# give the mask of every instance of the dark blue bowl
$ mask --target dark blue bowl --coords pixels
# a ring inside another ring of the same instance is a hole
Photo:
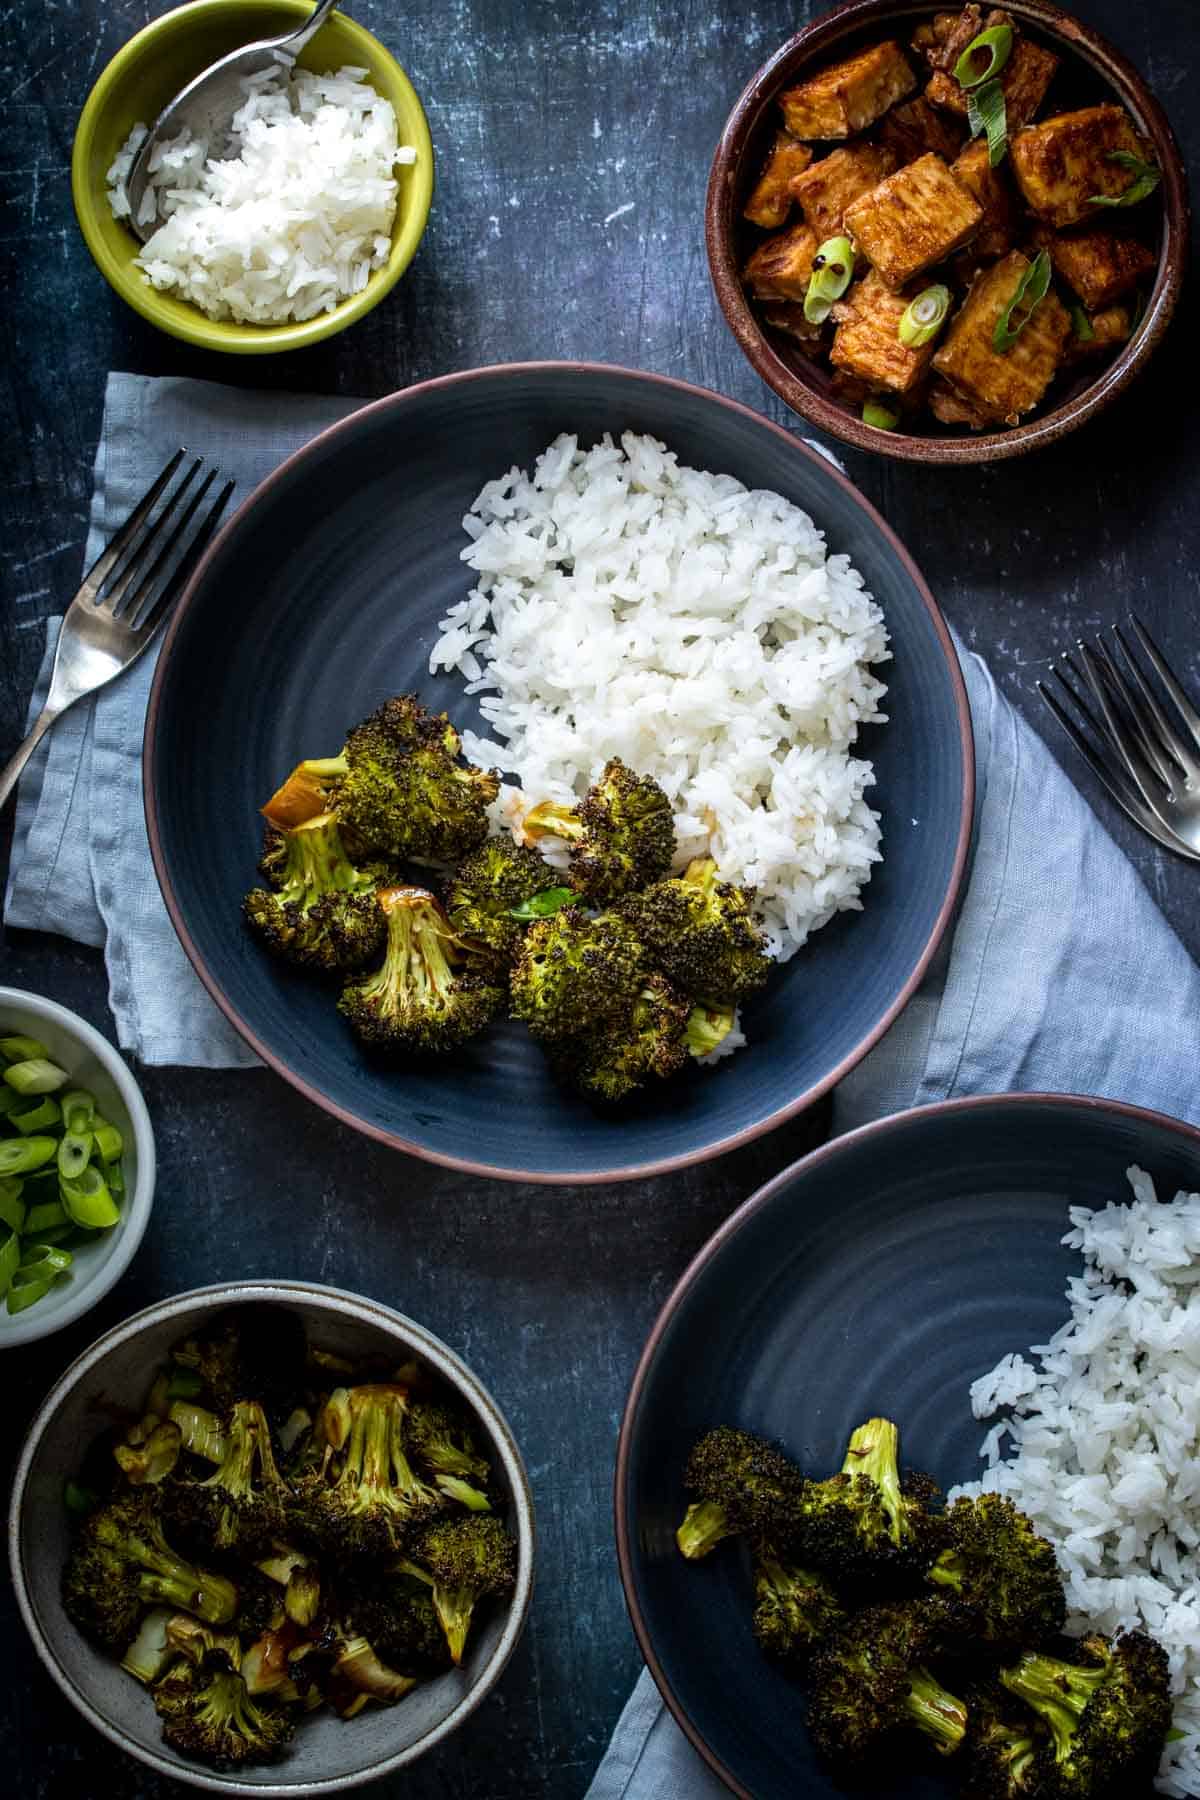
[[[343,1120],[406,1151],[478,1173],[555,1181],[607,1180],[650,1174],[722,1152],[780,1123],[832,1086],[880,1037],[917,985],[950,916],[964,865],[974,791],[967,698],[944,623],[916,567],[880,517],[828,462],[746,408],[683,383],[602,366],[541,364],[488,369],[424,384],[371,405],[319,436],[263,483],[215,541],[174,618],[157,669],[147,726],[145,784],[150,841],[165,899],[184,946],[213,996],[258,1055],[303,1092]],[[460,557],[463,516],[485,481],[532,458],[562,430],[588,441],[627,429],[655,434],[690,463],[780,492],[810,511],[834,550],[848,553],[885,611],[893,642],[886,727],[863,735],[863,752],[876,760],[886,859],[868,887],[864,913],[841,915],[778,975],[745,1016],[752,1047],[714,1070],[695,1071],[606,1116],[556,1086],[523,1029],[502,1024],[468,1050],[458,1065],[397,1074],[366,1058],[323,987],[273,965],[242,929],[238,903],[252,881],[259,844],[258,806],[299,758],[335,750],[347,729],[389,695],[412,688],[462,725],[480,722],[457,677],[427,674],[438,618],[473,582]]]
[[[978,1477],[985,1425],[971,1415],[968,1386],[1007,1353],[1044,1342],[1070,1316],[1064,1291],[1081,1258],[1061,1244],[1071,1204],[1098,1206],[1130,1198],[1124,1170],[1135,1162],[1155,1177],[1159,1199],[1200,1188],[1200,1131],[1177,1120],[1114,1102],[1053,1095],[1011,1095],[948,1102],[885,1119],[827,1144],[780,1175],[734,1213],[694,1260],[662,1311],[636,1372],[620,1435],[615,1494],[618,1551],[626,1597],[643,1653],[671,1710],[716,1773],[745,1800],[837,1800],[841,1792],[819,1768],[805,1731],[801,1691],[758,1652],[750,1626],[748,1571],[736,1546],[726,1544],[699,1565],[683,1561],[673,1535],[686,1507],[681,1468],[692,1442],[712,1425],[730,1422],[779,1440],[812,1475],[838,1469],[852,1428],[873,1415],[899,1424],[903,1462],[927,1470],[945,1487]],[[946,1783],[915,1777],[887,1787],[888,1800],[946,1800]]]

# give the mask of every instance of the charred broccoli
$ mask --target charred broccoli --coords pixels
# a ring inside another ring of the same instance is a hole
[[[470,966],[470,946],[453,933],[438,902],[428,890],[415,887],[396,887],[380,891],[376,898],[386,921],[385,959],[378,970],[345,985],[338,1007],[364,1042],[374,1048],[399,1053],[446,1054],[483,1030],[503,1000],[503,992]]]
[[[517,845],[507,838],[491,838],[462,863],[446,895],[449,923],[456,934],[482,946],[504,970],[512,966],[520,953],[525,928],[513,910],[529,909],[536,896],[556,893],[563,878],[532,848]],[[530,919],[540,916],[534,906],[530,911]]]
[[[407,1440],[414,1459],[421,1469],[433,1477],[435,1483],[444,1494],[475,1511],[488,1511],[490,1504],[486,1493],[491,1471],[487,1460],[480,1455],[468,1427],[447,1408],[428,1400],[410,1400],[406,1421]]]
[[[284,1528],[288,1491],[276,1465],[269,1426],[261,1407],[254,1401],[235,1402],[225,1428],[226,1453],[212,1474],[198,1481],[170,1481],[164,1489],[164,1510],[169,1520],[188,1542],[204,1544],[223,1551],[236,1548],[251,1557]]]
[[[283,1709],[252,1699],[240,1674],[235,1671],[228,1656],[220,1650],[208,1651],[197,1666],[186,1660],[179,1662],[153,1690],[154,1704],[163,1722],[163,1739],[181,1754],[222,1767],[275,1760],[294,1735],[294,1720]]]
[[[357,869],[346,855],[334,814],[324,813],[286,832],[270,827],[260,869],[272,886],[252,888],[242,905],[247,922],[272,953],[299,966],[324,973],[355,970],[377,953],[385,934],[385,923],[373,897],[378,886],[390,876],[379,864]]]
[[[199,1377],[203,1396],[221,1413],[226,1415],[237,1401],[250,1398],[258,1402],[271,1420],[282,1421],[297,1403],[305,1380],[306,1341],[303,1324],[294,1312],[277,1306],[244,1306],[218,1316],[209,1327],[173,1348],[173,1360]],[[225,1453],[224,1443],[210,1460],[220,1461]]]
[[[1053,1545],[1037,1534],[1031,1521],[1006,1498],[987,1492],[975,1499],[959,1498],[942,1516],[949,1543],[930,1568],[929,1580],[956,1595],[969,1611],[973,1632],[989,1644],[1034,1647],[1059,1635],[1066,1615],[1065,1597]]]
[[[967,1800],[1049,1800],[1044,1783],[1044,1757],[1038,1753],[1045,1741],[1044,1730],[1027,1709],[1014,1702],[1004,1689],[988,1681],[967,1692],[969,1722],[962,1755],[962,1792]]]
[[[813,1661],[809,1728],[819,1751],[832,1766],[851,1775],[876,1758],[885,1748],[894,1731],[914,1727],[925,1735],[941,1755],[951,1755],[961,1746],[969,1719],[965,1703],[943,1688],[925,1665],[941,1646],[940,1623],[936,1612],[919,1603],[870,1607],[852,1616]]]
[[[116,1654],[123,1653],[135,1634],[143,1606],[164,1605],[192,1613],[210,1624],[223,1624],[235,1617],[238,1591],[226,1577],[196,1568],[168,1545],[147,1487],[89,1513],[82,1523],[65,1570],[62,1601],[68,1615],[87,1636]]]
[[[433,1601],[431,1584],[423,1578],[394,1572],[383,1577],[348,1581],[346,1597],[346,1614],[354,1630],[369,1641],[385,1664],[406,1675],[424,1677],[439,1673],[452,1666],[449,1646]]]
[[[1078,1664],[1035,1651],[1026,1653],[1014,1667],[1001,1670],[999,1679],[1008,1691],[1029,1706],[1049,1730],[1051,1743],[1040,1755],[1046,1794],[1056,1800],[1084,1800],[1091,1794],[1128,1792],[1135,1781],[1149,1781],[1156,1770],[1172,1719],[1168,1657],[1160,1644],[1140,1630],[1110,1641],[1097,1634],[1085,1638],[1078,1644]]]
[[[475,1610],[486,1597],[503,1597],[512,1591],[516,1577],[516,1544],[501,1520],[490,1514],[461,1516],[436,1521],[425,1528],[413,1542],[411,1556],[400,1563],[400,1571],[429,1582],[432,1600],[454,1664],[461,1663]]]
[[[395,1552],[413,1530],[445,1506],[443,1495],[415,1472],[407,1455],[404,1426],[407,1397],[405,1388],[380,1382],[334,1391],[322,1411],[319,1424],[330,1454],[320,1470],[295,1480],[296,1500],[289,1523],[312,1540],[340,1554],[383,1555]]]
[[[635,775],[619,758],[611,758],[577,806],[564,806],[547,800],[526,813],[522,828],[529,839],[552,835],[570,843],[570,883],[588,900],[600,906],[660,879],[670,867],[675,845],[672,808],[665,792],[651,777]]]
[[[926,1475],[909,1475],[902,1482],[897,1461],[898,1431],[889,1420],[870,1419],[851,1434],[841,1472],[823,1481],[807,1483],[803,1503],[787,1540],[791,1551],[806,1563],[843,1579],[925,1567],[944,1544],[941,1516],[933,1511],[940,1492]]]
[[[755,1549],[753,1574],[755,1599],[753,1626],[756,1639],[767,1654],[786,1663],[799,1664],[843,1625],[846,1614],[833,1589],[819,1574],[781,1559],[770,1545],[760,1544]]]
[[[574,909],[567,909],[529,926],[511,981],[512,1012],[539,1040],[552,1044],[582,1037],[627,1019],[647,973],[643,947],[625,923],[607,914],[594,919]]]
[[[705,1434],[692,1449],[685,1471],[684,1486],[694,1497],[675,1536],[679,1550],[691,1561],[705,1556],[724,1538],[737,1533],[755,1533],[774,1540],[782,1529],[789,1529],[802,1506],[806,1484],[798,1468],[775,1446],[748,1431],[722,1425]]]
[[[411,693],[388,700],[348,735],[343,754],[347,768],[334,794],[333,806],[354,840],[370,852],[392,859],[418,858],[456,864],[487,838],[486,809],[499,792],[499,776],[462,761],[460,736],[445,715],[431,715]]]
[[[607,1101],[619,1101],[651,1079],[670,1077],[686,1063],[688,1054],[687,1028],[690,1002],[662,975],[653,970],[644,976],[625,1018],[570,1044],[558,1065],[572,1083],[591,1097]]]
[[[678,986],[697,1001],[734,1004],[764,985],[772,963],[766,941],[752,914],[753,891],[720,880],[716,863],[710,857],[692,861],[681,876],[664,880],[621,901],[618,908],[646,944],[655,961]]]

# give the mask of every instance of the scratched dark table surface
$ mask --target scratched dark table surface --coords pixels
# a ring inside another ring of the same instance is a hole
[[[158,335],[114,297],[90,261],[72,215],[68,171],[73,128],[91,83],[117,48],[163,6],[142,0],[45,0],[4,10],[0,86],[6,98],[2,232],[4,331],[0,756],[16,744],[43,642],[42,618],[59,609],[78,579],[106,371],[120,369],[373,397],[435,374],[508,359],[585,356],[690,378],[796,425],[750,370],[725,328],[709,286],[700,220],[709,159],[728,109],[753,70],[820,5],[635,0],[353,0],[352,11],[403,60],[427,108],[437,155],[437,193],[427,234],[407,278],[373,314],[328,344],[289,357],[220,360]],[[405,1160],[343,1129],[270,1074],[146,1070],[142,1080],[160,1144],[159,1199],[144,1246],[118,1290],[79,1326],[4,1360],[9,1429],[26,1419],[49,1382],[93,1336],[145,1302],[200,1283],[257,1274],[325,1279],[398,1305],[441,1334],[481,1372],[507,1410],[528,1460],[541,1528],[539,1575],[529,1629],[497,1693],[447,1745],[375,1791],[420,1800],[563,1800],[583,1793],[639,1666],[615,1571],[610,1498],[615,1436],[628,1381],[655,1312],[689,1257],[736,1203],[815,1141],[824,1118],[804,1120],[723,1161],[654,1182],[578,1190],[495,1184]],[[1100,421],[1052,451],[989,469],[930,472],[842,451],[852,475],[911,547],[955,626],[986,657],[1015,706],[1041,726],[1034,682],[1056,652],[1135,607],[1200,688],[1196,611],[1198,419],[1188,351],[1193,307],[1186,295],[1182,319],[1137,388]],[[145,1799],[185,1789],[157,1778],[88,1730],[33,1661],[6,1582],[0,1592],[0,1732],[7,1794],[84,1800],[114,1788]],[[1193,0],[1078,0],[1076,10],[1133,58],[1164,102],[1191,162],[1200,146]],[[15,932],[0,940],[0,980],[50,994],[112,1033],[99,954],[56,939]],[[1100,797],[1099,806],[1185,943],[1200,951],[1195,874],[1128,829]]]

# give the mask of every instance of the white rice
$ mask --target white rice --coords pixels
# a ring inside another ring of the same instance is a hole
[[[879,820],[863,796],[874,780],[871,763],[848,754],[862,722],[882,720],[883,685],[869,670],[890,656],[883,615],[845,555],[828,555],[822,534],[804,512],[775,493],[748,490],[734,478],[685,468],[655,439],[628,433],[582,452],[575,436],[561,435],[537,460],[532,476],[516,468],[484,487],[463,525],[472,541],[462,554],[479,583],[442,621],[429,669],[457,669],[479,701],[492,736],[463,733],[466,755],[513,778],[496,803],[495,820],[515,828],[533,803],[579,797],[612,755],[660,782],[674,805],[679,865],[711,853],[726,878],[754,886],[774,953],[785,960],[838,911],[861,908],[860,892],[881,854]]]
[[[398,193],[395,165],[414,162],[416,150],[398,145],[395,110],[366,80],[367,70],[351,67],[320,75],[284,66],[242,82],[247,98],[234,116],[228,141],[217,144],[186,131],[155,149],[139,217],[143,226],[163,220],[134,261],[153,286],[192,303],[212,319],[271,324],[311,319],[361,289],[389,254]],[[109,201],[116,219],[131,217],[125,183],[147,128],[137,125],[108,172]]]
[[[1090,1626],[1109,1634],[1141,1624],[1162,1642],[1170,1658],[1179,1742],[1167,1745],[1157,1783],[1160,1792],[1177,1797],[1200,1795],[1200,1194],[1179,1193],[1170,1202],[1157,1202],[1152,1180],[1134,1166],[1127,1171],[1135,1196],[1132,1204],[1070,1209],[1072,1228],[1063,1242],[1084,1252],[1084,1272],[1067,1284],[1072,1317],[1045,1346],[1033,1346],[1039,1368],[1013,1353],[971,1386],[971,1402],[977,1418],[1008,1406],[1012,1412],[989,1432],[980,1451],[989,1466],[982,1480],[955,1491],[973,1494],[987,1488],[1009,1495],[1057,1548],[1069,1605],[1068,1630],[1078,1636]],[[1002,1439],[1012,1438],[1016,1453],[1003,1461]]]

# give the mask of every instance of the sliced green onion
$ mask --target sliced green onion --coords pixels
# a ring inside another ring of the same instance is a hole
[[[0,1057],[8,1064],[37,1059],[49,1059],[50,1052],[47,1046],[34,1038],[16,1035],[0,1038]]]
[[[56,1126],[61,1122],[61,1113],[58,1103],[51,1097],[47,1095],[34,1107],[10,1114],[10,1121],[23,1135],[32,1135]]]
[[[899,413],[880,402],[870,401],[863,405],[862,416],[863,422],[877,429],[888,431],[894,430],[899,422]]]
[[[40,1167],[54,1158],[57,1151],[57,1140],[51,1137],[38,1135],[0,1140],[0,1177],[25,1174]]]
[[[1135,178],[1130,187],[1118,196],[1098,195],[1089,196],[1089,204],[1120,208],[1133,206],[1143,200],[1158,187],[1161,177],[1159,168],[1133,153],[1121,150],[1108,152],[1107,160],[1122,165],[1130,171]]]
[[[844,235],[824,240],[813,257],[812,272],[804,300],[804,316],[809,323],[821,324],[827,319],[834,303],[845,293],[853,276],[855,253],[851,240]]]
[[[69,1078],[68,1073],[46,1058],[36,1057],[11,1064],[4,1072],[4,1081],[20,1095],[41,1095],[54,1092],[63,1087]]]
[[[77,1180],[60,1179],[60,1193],[68,1214],[76,1224],[91,1229],[102,1229],[114,1225],[120,1218],[119,1210],[101,1173],[94,1165],[89,1165]]]
[[[1070,314],[1074,335],[1079,342],[1089,342],[1095,340],[1095,332],[1084,306],[1079,302],[1075,302],[1070,309]]]
[[[21,1097],[5,1083],[0,1082],[0,1118],[8,1114],[21,1105]]]
[[[927,343],[938,334],[948,315],[951,302],[950,288],[936,283],[925,289],[909,303],[899,323],[898,336],[901,344],[909,348],[917,348]]]
[[[166,1396],[168,1401],[195,1398],[203,1389],[203,1381],[197,1372],[177,1364],[173,1364],[168,1375],[166,1383]]]
[[[117,1162],[102,1162],[102,1172],[111,1192],[116,1196],[124,1195],[125,1185],[121,1164]]]
[[[60,1176],[64,1181],[76,1181],[82,1176],[91,1159],[93,1144],[93,1136],[67,1132],[59,1143],[57,1154],[57,1164]]]
[[[997,76],[1008,62],[1013,46],[1013,29],[1008,23],[986,29],[975,37],[957,60],[953,72],[954,78],[964,90],[972,89]],[[985,53],[988,58],[986,65],[976,69],[976,58]]]
[[[62,1496],[65,1509],[75,1517],[82,1518],[96,1510],[100,1503],[100,1497],[94,1490],[81,1483],[68,1479],[63,1484]]]
[[[69,1222],[48,1228],[38,1234],[38,1243],[46,1245],[66,1245],[74,1241],[86,1240],[87,1234]]]
[[[1041,249],[1020,278],[1008,304],[997,321],[993,333],[993,347],[998,354],[1008,354],[1049,289],[1051,274],[1051,264],[1048,252]]]
[[[20,1265],[21,1255],[20,1240],[16,1230],[10,1230],[5,1238],[0,1243],[0,1296],[7,1293]]]
[[[26,1204],[22,1198],[23,1185],[20,1180],[6,1179],[0,1180],[0,1223],[10,1231],[19,1234],[24,1228],[27,1211]]]
[[[35,1246],[13,1276],[7,1293],[6,1304],[9,1313],[14,1314],[25,1310],[44,1297],[60,1276],[70,1268],[73,1259],[70,1252],[57,1246],[43,1245]]]
[[[41,1202],[28,1209],[24,1228],[27,1235],[39,1236],[42,1232],[53,1230],[69,1223],[66,1210],[61,1201]]]
[[[567,906],[578,903],[581,897],[573,888],[561,886],[544,890],[531,898],[509,909],[509,917],[522,922],[551,916]]]
[[[124,1145],[122,1136],[119,1130],[97,1113],[94,1118],[92,1128],[97,1152],[103,1162],[109,1163],[117,1161],[122,1156]]]
[[[59,1103],[66,1131],[74,1133],[84,1133],[92,1130],[96,1114],[96,1104],[93,1096],[87,1090],[69,1090],[59,1095]]]
[[[967,94],[968,123],[972,137],[986,134],[989,154],[989,166],[996,167],[1002,162],[1007,150],[1008,129],[1005,99],[1000,83],[992,79]]]

